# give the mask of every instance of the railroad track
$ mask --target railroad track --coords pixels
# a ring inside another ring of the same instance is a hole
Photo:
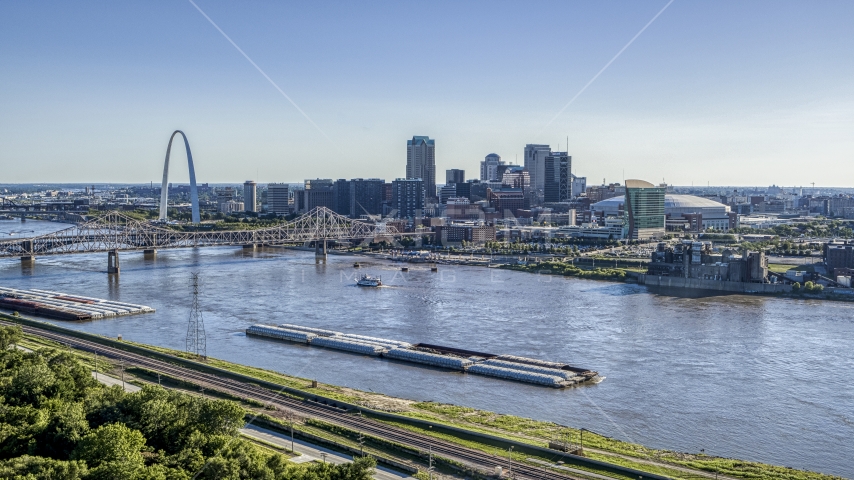
[[[488,475],[497,466],[508,467],[507,459],[492,455],[439,439],[384,424],[371,419],[343,412],[338,412],[325,407],[283,396],[263,387],[194,370],[68,335],[19,324],[25,333],[40,336],[79,349],[148,369],[190,382],[202,388],[229,394],[237,397],[259,401],[276,408],[290,410],[304,417],[322,420],[331,424],[370,435],[418,450],[425,454],[429,451],[436,455],[459,462],[472,469]],[[519,479],[543,479],[566,480],[579,478],[521,463],[512,463],[512,475]],[[16,325],[1,320],[0,325]]]

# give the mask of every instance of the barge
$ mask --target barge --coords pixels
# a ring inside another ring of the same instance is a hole
[[[413,344],[397,340],[353,334],[291,324],[282,324],[275,326],[257,324],[246,329],[246,334],[297,343],[402,361],[502,379],[558,388],[597,382],[601,379],[597,372],[563,363],[510,355],[502,355],[423,343]]]
[[[15,311],[55,319],[76,321],[154,312],[153,308],[145,306],[75,295],[36,289],[26,290],[0,287],[0,309]]]

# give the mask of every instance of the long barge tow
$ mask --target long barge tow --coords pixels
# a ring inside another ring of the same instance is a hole
[[[563,363],[525,357],[487,353],[423,343],[412,344],[407,342],[290,324],[281,324],[277,326],[258,324],[246,328],[246,334],[291,342],[340,350],[363,355],[375,356],[502,379],[556,388],[563,388],[590,383],[597,383],[603,379],[596,371],[576,367]]]

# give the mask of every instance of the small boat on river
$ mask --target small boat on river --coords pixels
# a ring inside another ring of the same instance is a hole
[[[378,287],[382,286],[381,277],[374,277],[367,274],[363,274],[357,282],[357,286],[366,287]]]

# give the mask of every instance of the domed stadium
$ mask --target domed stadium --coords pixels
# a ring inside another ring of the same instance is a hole
[[[688,229],[696,231],[712,228],[716,230],[727,230],[735,225],[735,216],[731,214],[729,206],[709,199],[690,195],[666,194],[664,199],[667,230],[681,230]],[[614,217],[623,215],[625,199],[622,195],[600,201],[590,206],[592,210],[598,217]]]

